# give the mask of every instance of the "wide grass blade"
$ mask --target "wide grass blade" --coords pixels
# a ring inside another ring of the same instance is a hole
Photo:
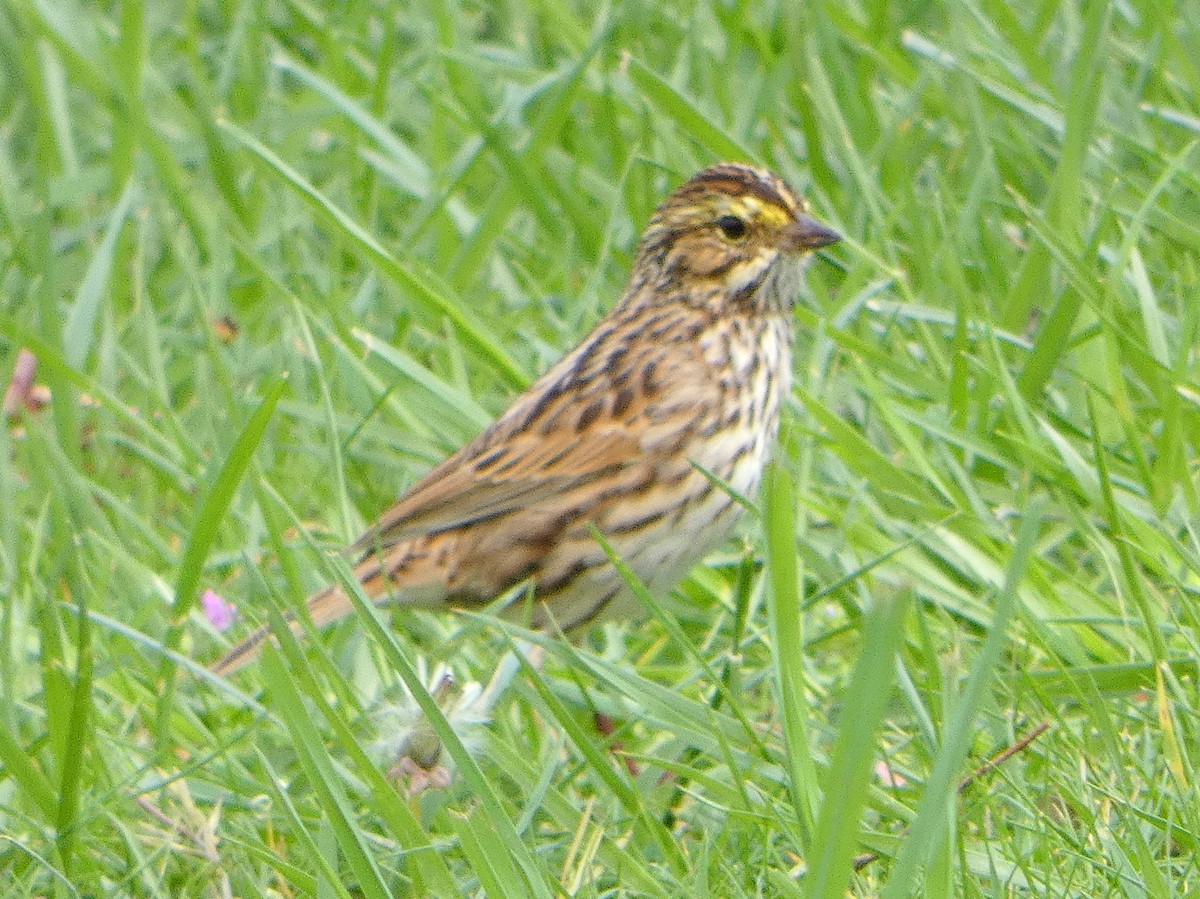
[[[956,797],[957,773],[970,748],[969,737],[988,683],[995,673],[1009,638],[1008,629],[1019,608],[1018,590],[1024,578],[1042,522],[1043,512],[1036,506],[1028,510],[1022,521],[1006,568],[1003,587],[996,593],[993,619],[970,674],[952,709],[947,710],[947,725],[942,734],[933,769],[925,783],[922,797],[917,809],[917,817],[895,858],[881,896],[885,899],[899,899],[913,894],[917,888],[919,873],[931,860],[938,844],[947,839],[948,818],[947,807]]]
[[[196,515],[192,533],[183,554],[176,582],[171,624],[163,644],[169,652],[175,650],[182,638],[183,625],[196,602],[206,560],[222,519],[264,433],[287,383],[282,377],[271,386],[229,450],[220,469],[216,471]],[[165,751],[171,740],[170,718],[173,704],[176,667],[165,655],[159,671],[161,689],[157,715],[160,750]]]

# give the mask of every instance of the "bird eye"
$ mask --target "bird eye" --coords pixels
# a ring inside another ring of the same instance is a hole
[[[726,214],[717,219],[716,224],[726,238],[733,240],[738,240],[745,236],[747,231],[746,223],[740,218],[734,215]]]

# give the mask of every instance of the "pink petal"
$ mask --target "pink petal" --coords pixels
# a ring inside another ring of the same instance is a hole
[[[232,625],[236,617],[237,607],[212,589],[206,589],[202,595],[201,601],[205,616],[212,626],[221,633],[228,630]]]

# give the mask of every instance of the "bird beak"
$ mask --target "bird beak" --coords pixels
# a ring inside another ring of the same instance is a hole
[[[785,239],[789,248],[795,250],[815,250],[843,240],[841,234],[805,215],[797,215],[797,220],[785,228]]]

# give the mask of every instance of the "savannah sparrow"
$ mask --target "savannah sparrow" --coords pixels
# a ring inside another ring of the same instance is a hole
[[[780,177],[740,163],[706,167],[670,195],[655,212],[642,238],[628,287],[616,307],[577,348],[544,374],[487,430],[416,483],[350,549],[358,557],[354,570],[366,594],[379,601],[426,607],[479,607],[518,584],[534,586],[533,626],[576,630],[599,618],[635,612],[639,606],[592,533],[596,528],[653,593],[669,590],[701,559],[730,536],[742,506],[711,475],[744,496],[755,494],[777,431],[781,404],[791,388],[792,303],[811,252],[839,240],[839,234],[808,216],[806,204]],[[354,607],[341,587],[329,587],[308,599],[308,613],[318,626],[348,614]],[[235,646],[213,668],[219,674],[231,674],[256,656],[270,630],[262,627]]]

